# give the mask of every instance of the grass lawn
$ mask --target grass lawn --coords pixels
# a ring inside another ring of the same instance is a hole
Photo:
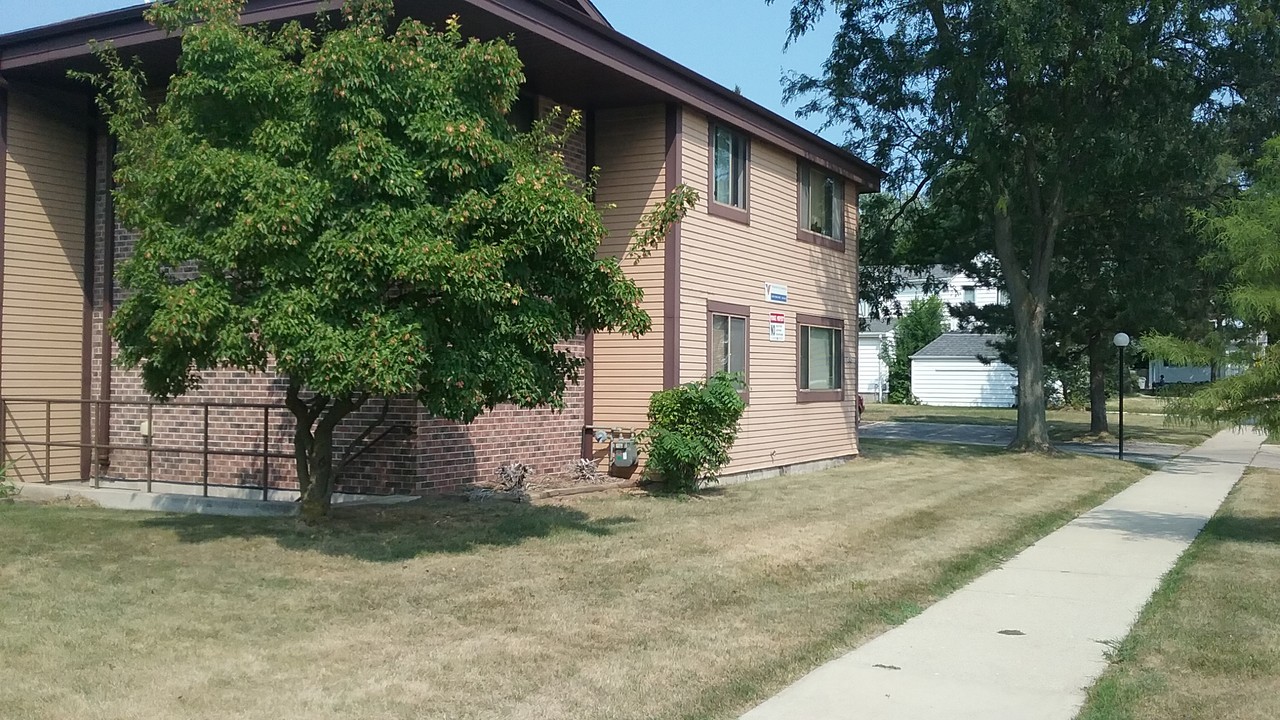
[[[967,408],[913,405],[867,404],[863,418],[867,421],[923,422],[990,425],[1015,425],[1018,412],[1013,408]],[[1166,443],[1182,445],[1198,445],[1216,432],[1218,428],[1206,425],[1189,426],[1167,423],[1164,416],[1132,413],[1126,400],[1125,441]],[[1110,435],[1099,438],[1089,434],[1089,415],[1087,411],[1069,410],[1051,411],[1047,413],[1051,437],[1055,442],[1091,441],[1116,442],[1115,437]],[[1117,418],[1113,414],[1110,419],[1113,429]]]
[[[1193,719],[1272,720],[1280,716],[1280,472],[1251,469],[1165,581],[1118,652],[1114,664],[1090,691],[1090,698],[1079,720],[1136,720]]]
[[[1125,408],[1127,417],[1130,413],[1147,413],[1162,414],[1170,399],[1153,395],[1139,394],[1137,395],[1125,395]],[[1112,397],[1107,402],[1107,407],[1110,412],[1118,412],[1119,404],[1118,398]]]
[[[60,506],[0,505],[0,657],[9,661],[0,680],[0,718],[415,718],[733,718],[815,667],[883,631],[1141,477],[1140,468],[1094,458],[1010,456],[980,447],[865,443],[866,458],[834,470],[728,487],[695,499],[603,494],[552,505],[476,505],[444,500],[342,516],[325,529],[306,529],[294,521],[157,515]]]

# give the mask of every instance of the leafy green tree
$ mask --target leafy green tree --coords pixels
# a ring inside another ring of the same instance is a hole
[[[1096,206],[1096,197],[1118,192],[1117,175],[1098,170],[1111,163],[1137,163],[1149,147],[1181,152],[1196,143],[1200,124],[1243,99],[1249,82],[1261,82],[1276,59],[1277,17],[1268,0],[1190,0],[1106,2],[1079,0],[1004,0],[1000,2],[900,2],[896,0],[792,0],[791,39],[807,33],[829,8],[840,16],[840,28],[822,75],[792,77],[788,94],[809,99],[803,109],[852,126],[852,144],[891,170],[899,188],[925,188],[904,195],[928,198],[936,208],[976,208],[985,250],[998,260],[1014,323],[1020,399],[1015,449],[1048,450],[1043,337],[1056,258],[1068,220]],[[1161,193],[1165,177],[1134,174],[1144,192]],[[1259,45],[1242,52],[1238,44],[1246,39]],[[935,183],[949,174],[966,182]]]
[[[1105,400],[1114,391],[1117,354],[1111,339],[1118,330],[1139,338],[1154,333],[1180,333],[1203,323],[1207,309],[1205,299],[1219,279],[1203,262],[1209,248],[1198,231],[1189,208],[1205,206],[1215,193],[1202,181],[1210,176],[1185,165],[1187,177],[1178,192],[1170,182],[1170,192],[1156,197],[1128,196],[1098,198],[1096,210],[1068,220],[1063,230],[1063,245],[1054,263],[1044,330],[1045,363],[1051,375],[1074,377],[1081,367],[1085,375],[1084,398],[1073,396],[1068,401],[1091,409],[1090,433],[1099,434],[1110,432]],[[1016,331],[1008,307],[961,307],[955,310],[964,325],[975,325],[984,331],[1010,336]],[[980,265],[965,270],[990,282],[998,282],[998,270]],[[1001,348],[1010,358],[1017,352],[1012,342]]]
[[[1206,232],[1219,248],[1230,273],[1224,296],[1226,305],[1240,328],[1255,333],[1265,332],[1268,338],[1280,337],[1280,161],[1280,136],[1267,142],[1251,176],[1251,184],[1236,199],[1225,204],[1220,213],[1206,217]],[[1233,424],[1254,421],[1270,433],[1280,432],[1280,354],[1268,348],[1248,349],[1231,359],[1248,365],[1242,374],[1218,380],[1196,394],[1171,402],[1168,412],[1189,421]],[[1176,338],[1144,340],[1158,352],[1177,358],[1177,352],[1185,352],[1184,359],[1190,361],[1211,359],[1216,355],[1195,356],[1195,343],[1185,343],[1191,347],[1178,351]]]
[[[498,404],[557,405],[583,363],[561,343],[591,329],[645,333],[651,319],[637,306],[642,294],[614,258],[596,258],[605,230],[586,183],[566,172],[561,141],[546,122],[523,134],[506,120],[524,79],[518,54],[507,42],[465,40],[455,18],[440,32],[411,19],[393,25],[392,0],[348,0],[337,27],[243,27],[237,22],[243,0],[181,0],[148,8],[148,20],[183,37],[178,69],[158,107],[148,105],[142,74],[106,48],[101,105],[119,142],[116,205],[122,223],[140,232],[134,254],[119,273],[128,294],[112,326],[124,361],[139,367],[148,392],[170,398],[199,386],[201,371],[224,366],[263,372],[270,362],[288,380],[287,405],[297,420],[294,444],[304,518],[324,517],[344,462],[334,454],[334,431],[342,420],[374,398],[413,395],[435,416],[466,422]],[[655,226],[644,235],[651,242],[666,230]]]
[[[940,263],[928,248],[921,252],[918,243],[912,243],[913,233],[903,231],[904,226],[919,224],[923,219],[914,207],[889,193],[877,193],[859,196],[859,282],[860,320],[864,330],[866,321],[874,319],[896,319],[906,311],[897,299],[898,293],[909,286],[917,286],[922,293],[933,294],[945,289],[946,279],[929,272]]]
[[[915,402],[911,384],[911,357],[945,332],[944,305],[938,296],[934,295],[925,298],[912,301],[908,310],[894,328],[894,343],[892,348],[883,348],[886,362],[889,367],[889,386],[888,399],[890,403],[907,404]]]

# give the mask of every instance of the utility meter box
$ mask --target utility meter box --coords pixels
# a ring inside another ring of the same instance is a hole
[[[616,438],[611,441],[611,465],[618,468],[626,468],[635,467],[637,460],[637,443],[635,438]]]

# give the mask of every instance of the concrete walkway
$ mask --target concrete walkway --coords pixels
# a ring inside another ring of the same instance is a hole
[[[983,425],[967,424],[881,421],[864,424],[859,431],[860,437],[869,439],[902,440],[936,443],[1005,446],[1013,440],[1015,428],[1009,425]],[[1126,461],[1160,465],[1187,450],[1187,446],[1146,442],[1126,442]],[[1056,444],[1061,450],[1103,457],[1117,457],[1117,447],[1111,444],[1070,442]]]
[[[818,669],[746,715],[743,719],[972,720],[1072,720],[1084,701],[1086,688],[1107,668],[1106,651],[1124,637],[1165,574],[1201,530],[1258,452],[1263,436],[1250,430],[1219,434],[1085,514],[911,620]]]
[[[99,488],[88,482],[70,482],[49,484],[31,483],[16,483],[22,501],[49,502],[76,499],[109,509],[241,517],[277,517],[298,515],[300,508],[297,491],[272,490],[267,501],[261,500],[261,490],[221,487],[209,487],[210,496],[201,496],[201,485],[160,482],[153,483],[154,492],[146,492],[144,482],[114,481]],[[385,496],[334,494],[333,504],[344,506],[400,504],[420,500],[418,496],[391,495]]]

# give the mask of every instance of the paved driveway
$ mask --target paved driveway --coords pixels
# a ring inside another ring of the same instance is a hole
[[[885,421],[864,424],[860,430],[860,436],[867,439],[888,440],[900,440],[935,443],[1004,446],[1011,442],[1015,434],[1013,425],[975,425]],[[1126,443],[1125,460],[1160,465],[1188,450],[1184,446],[1153,443]],[[1057,446],[1062,450],[1103,457],[1116,457],[1117,449],[1115,445],[1082,443],[1062,443]]]

